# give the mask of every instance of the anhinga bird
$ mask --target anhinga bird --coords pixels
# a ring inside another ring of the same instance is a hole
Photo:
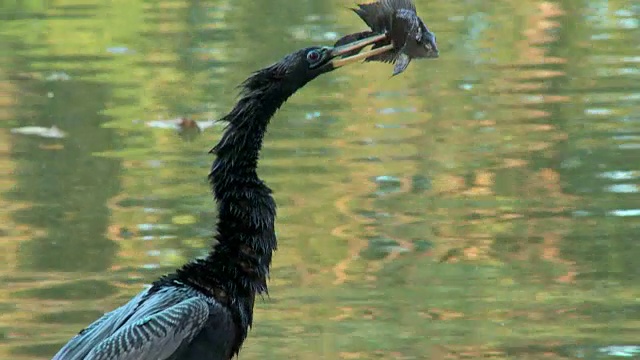
[[[385,39],[386,34],[375,34],[369,37],[338,47],[311,47],[294,52],[276,63],[256,72],[243,83],[240,98],[235,106],[222,120],[228,123],[220,141],[211,151],[217,155],[209,175],[218,210],[216,244],[205,258],[193,261],[154,282],[150,288],[143,291],[123,306],[106,314],[75,336],[54,356],[54,360],[228,360],[238,353],[252,323],[255,295],[267,292],[267,280],[273,252],[277,246],[274,228],[276,205],[269,189],[256,173],[258,158],[266,128],[272,116],[288,98],[310,81],[341,66],[392,50],[391,44],[348,57],[343,56]]]

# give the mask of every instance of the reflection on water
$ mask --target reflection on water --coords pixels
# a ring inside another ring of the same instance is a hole
[[[274,119],[265,146],[260,172],[275,192],[279,207],[278,234],[281,246],[275,257],[270,297],[258,303],[255,326],[241,356],[248,359],[586,358],[639,357],[637,332],[640,316],[638,274],[640,139],[639,7],[632,1],[418,2],[418,8],[439,38],[442,55],[437,61],[421,61],[401,76],[390,79],[385,64],[356,66],[322,77],[293,97]],[[107,3],[70,0],[63,4],[25,1],[0,4],[0,136],[0,244],[2,251],[0,302],[0,359],[46,359],[88,322],[124,302],[158,276],[207,251],[215,216],[205,177],[212,158],[206,152],[222,132],[212,121],[233,105],[236,85],[253,71],[304,45],[331,43],[338,35],[360,29],[359,20],[339,1],[142,1]],[[54,127],[65,134],[57,138],[32,133]]]

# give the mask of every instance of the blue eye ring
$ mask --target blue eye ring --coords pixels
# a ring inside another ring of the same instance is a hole
[[[309,61],[312,64],[317,63],[322,57],[322,53],[321,55],[320,51],[313,49],[315,50],[311,50],[308,52],[306,57],[308,62]]]

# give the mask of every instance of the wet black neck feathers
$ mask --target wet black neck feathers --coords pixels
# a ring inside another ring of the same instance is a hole
[[[289,76],[286,58],[280,62],[255,73],[243,83],[240,99],[232,110],[221,120],[228,123],[219,143],[210,151],[218,156],[213,163],[209,177],[218,206],[217,241],[209,255],[205,258],[191,262],[176,272],[177,279],[213,296],[219,301],[226,299],[233,301],[239,297],[254,299],[255,295],[267,292],[267,280],[273,252],[277,246],[274,224],[276,215],[276,205],[270,190],[257,175],[257,164],[265,132],[272,116],[287,99],[314,77],[293,78]]]

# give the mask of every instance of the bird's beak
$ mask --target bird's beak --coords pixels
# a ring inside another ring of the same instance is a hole
[[[369,45],[385,39],[388,37],[384,34],[382,34],[371,36],[351,43],[332,48],[330,53],[333,60],[330,61],[334,68],[341,67],[367,58],[376,55],[389,51],[393,49],[393,45],[391,44],[359,53],[355,55],[346,57],[340,57],[355,50],[359,50]]]

